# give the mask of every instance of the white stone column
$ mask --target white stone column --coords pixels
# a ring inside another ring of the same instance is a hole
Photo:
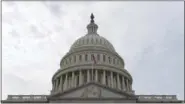
[[[54,85],[55,92],[57,90],[56,85],[57,87],[56,78],[54,81],[55,87]]]
[[[82,75],[82,70],[79,70],[79,86],[83,84]]]
[[[54,91],[54,84],[52,80],[52,91]]]
[[[58,89],[58,79],[56,79],[56,87],[55,87],[57,91]]]
[[[60,91],[62,91],[63,87],[63,80],[62,76],[64,75],[61,75],[60,80]]]
[[[119,73],[117,73],[117,87],[120,91],[121,87],[120,84],[120,80]]]
[[[113,77],[113,72],[111,70],[111,87],[114,88]]]
[[[122,77],[122,81],[123,91],[126,91],[125,80],[123,75]]]
[[[126,79],[127,91],[129,91],[129,84],[128,79]]]
[[[68,73],[64,74],[66,75],[65,82],[66,82],[65,85],[65,91],[68,87]]]
[[[130,88],[129,84],[130,86],[130,84],[127,78],[126,82],[127,80],[127,88],[129,92],[130,90],[129,86]]]
[[[106,83],[106,72],[107,71],[103,70],[103,82],[101,83],[105,85]]]
[[[132,87],[131,82],[129,82],[129,87],[131,93],[132,91]]]
[[[87,73],[87,83],[90,82],[90,70],[88,68]]]
[[[95,82],[98,82],[98,70],[96,68],[95,73]]]
[[[75,79],[74,78],[75,74],[74,76],[74,70],[72,73],[72,87],[76,86],[74,84]]]
[[[55,86],[55,80],[53,80],[53,91],[55,91],[56,87],[55,89],[56,84]]]

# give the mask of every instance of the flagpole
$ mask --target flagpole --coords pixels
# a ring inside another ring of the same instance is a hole
[[[92,64],[92,72],[91,70],[92,74],[91,73],[92,76],[92,81],[93,79],[93,61]]]

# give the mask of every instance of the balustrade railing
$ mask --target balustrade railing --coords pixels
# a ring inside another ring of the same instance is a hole
[[[8,95],[8,96],[7,100],[20,101],[46,101],[47,100],[47,96],[49,95]]]
[[[176,95],[137,95],[138,99],[141,100],[177,100]]]

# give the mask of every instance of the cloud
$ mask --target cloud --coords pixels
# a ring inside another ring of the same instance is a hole
[[[8,94],[21,94],[25,93],[36,94],[42,94],[47,93],[48,95],[51,88],[51,77],[59,68],[59,64],[62,57],[68,52],[70,47],[74,42],[77,39],[87,33],[86,27],[89,22],[89,16],[92,11],[95,15],[95,22],[99,25],[98,33],[110,41],[114,46],[116,50],[123,58],[126,64],[126,69],[130,72],[134,79],[133,88],[136,92],[136,94],[177,94],[179,99],[183,99],[184,97],[183,64],[184,60],[183,58],[184,46],[183,42],[184,40],[183,29],[184,27],[183,2],[113,2],[24,2],[3,2],[2,7],[2,15],[3,13],[2,21],[3,25],[2,38],[2,50],[3,86],[3,99],[5,99]]]

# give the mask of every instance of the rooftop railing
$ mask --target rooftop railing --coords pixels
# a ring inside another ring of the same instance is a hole
[[[9,100],[18,101],[46,101],[47,100],[47,96],[49,95],[8,95],[8,96],[7,100],[11,101]]]
[[[164,101],[172,101],[177,100],[176,95],[137,95],[138,99],[141,100],[146,100],[151,101],[149,100],[154,100],[157,101],[155,100]]]

